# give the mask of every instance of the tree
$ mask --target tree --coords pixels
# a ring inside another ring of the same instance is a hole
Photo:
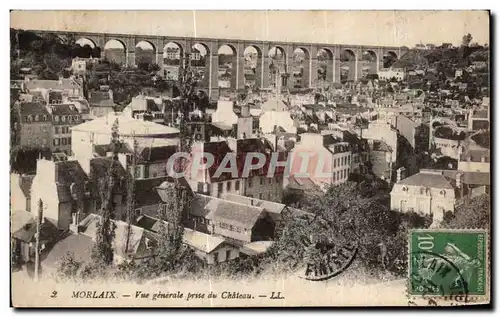
[[[136,168],[137,148],[138,144],[134,138],[133,148],[133,152],[131,168],[131,172],[127,173],[127,198],[126,213],[127,229],[125,247],[125,254],[128,254],[128,250],[130,241],[130,237],[132,232],[132,218],[134,213],[135,205],[135,174]]]
[[[453,229],[456,228],[481,228],[488,229],[490,226],[491,202],[491,198],[489,194],[485,194],[473,198],[468,204],[464,204],[457,208],[457,209],[453,216],[449,217],[443,224],[444,227]]]
[[[305,260],[305,250],[297,241],[303,237],[313,237],[315,241],[331,242],[338,246],[356,245],[358,249],[358,256],[365,265],[372,267],[378,266],[380,254],[378,245],[383,242],[394,233],[397,223],[390,210],[379,204],[374,197],[363,197],[361,190],[355,182],[348,182],[341,185],[328,188],[325,195],[315,194],[307,200],[308,204],[304,204],[303,209],[311,212],[311,214],[298,217],[291,217],[280,230],[282,233],[272,248],[272,253],[276,261],[286,265],[284,267],[292,267],[299,264]]]
[[[71,279],[77,277],[78,274],[83,265],[83,263],[79,261],[76,260],[73,252],[68,252],[61,258],[57,271],[57,275],[63,279]]]
[[[467,34],[462,37],[462,46],[469,46],[469,45],[471,42],[473,38],[470,33]]]
[[[119,140],[119,124],[117,118],[112,127],[112,140],[111,144],[112,148],[111,165],[105,178],[100,183],[100,189],[102,204],[100,215],[101,216],[97,225],[96,241],[92,251],[92,260],[95,265],[102,268],[111,265],[113,262],[114,255],[113,242],[115,235],[116,224],[112,221],[114,214],[114,210],[115,206],[113,198],[113,193],[117,182],[116,180],[117,176],[118,158],[118,154],[122,143]]]

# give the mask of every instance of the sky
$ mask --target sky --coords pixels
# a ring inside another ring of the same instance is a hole
[[[99,32],[152,35],[221,38],[255,40],[267,40],[338,44],[394,46],[407,46],[412,47],[416,44],[423,43],[441,44],[447,42],[457,45],[461,42],[462,36],[470,32],[473,37],[472,42],[483,44],[489,43],[489,15],[487,11],[11,11],[11,27],[24,29]]]

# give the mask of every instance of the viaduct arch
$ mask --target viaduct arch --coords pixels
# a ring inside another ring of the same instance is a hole
[[[275,84],[276,71],[290,74],[281,78],[283,88],[312,87],[318,80],[337,83],[356,80],[367,74],[374,73],[385,66],[389,66],[407,51],[407,48],[395,47],[314,43],[294,43],[290,42],[178,37],[125,34],[53,31],[33,31],[39,34],[49,33],[65,36],[69,36],[86,42],[91,46],[101,48],[101,58],[111,58],[118,59],[122,65],[130,67],[136,66],[139,59],[136,48],[139,43],[147,42],[152,48],[152,52],[148,52],[148,59],[158,64],[165,73],[174,78],[180,67],[185,52],[190,52],[191,64],[201,77],[200,88],[207,91],[211,99],[217,99],[219,92],[219,80],[220,64],[225,68],[224,75],[225,85],[229,84],[231,89],[242,89],[246,87],[261,88],[269,88]],[[219,48],[229,46],[232,54],[219,54]],[[112,40],[114,44],[111,50],[104,49]],[[294,73],[301,76],[293,77]]]

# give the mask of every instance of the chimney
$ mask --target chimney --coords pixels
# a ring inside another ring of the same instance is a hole
[[[397,169],[397,178],[396,182],[400,182],[401,180],[405,178],[405,170],[407,170],[403,167],[401,167]]]

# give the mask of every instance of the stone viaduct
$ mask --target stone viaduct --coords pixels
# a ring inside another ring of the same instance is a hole
[[[280,72],[288,72],[289,76],[284,83],[285,88],[307,88],[313,86],[317,79],[338,83],[348,80],[355,80],[368,73],[376,74],[384,65],[384,58],[390,56],[395,60],[405,54],[407,48],[378,46],[269,41],[164,36],[56,31],[34,31],[39,34],[50,33],[63,37],[72,36],[77,42],[82,40],[90,45],[101,49],[101,58],[107,58],[109,42],[120,43],[118,51],[124,55],[121,63],[131,67],[136,65],[136,48],[140,42],[145,42],[151,55],[151,62],[158,64],[163,69],[178,69],[185,53],[191,53],[192,65],[204,74],[199,88],[206,90],[212,99],[217,98],[220,88],[243,89],[250,80],[252,85],[262,89],[271,87],[275,78],[271,75],[270,64],[278,65]],[[302,56],[297,63],[294,56]],[[193,55],[196,60],[193,64]]]

